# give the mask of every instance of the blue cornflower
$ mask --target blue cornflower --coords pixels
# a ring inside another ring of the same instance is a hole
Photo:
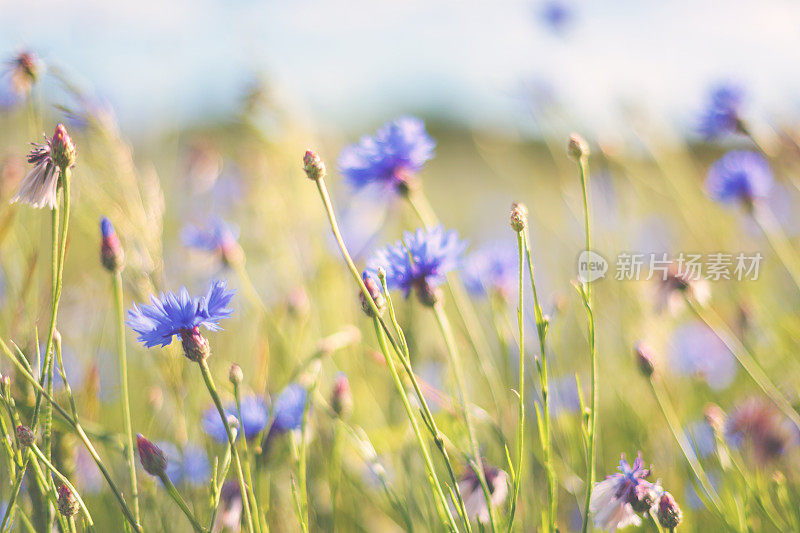
[[[185,246],[208,252],[219,253],[226,263],[230,263],[239,257],[240,251],[237,241],[239,236],[238,228],[227,223],[219,217],[212,217],[204,227],[189,225],[185,226],[181,233],[181,238]]]
[[[744,128],[740,117],[741,108],[744,102],[745,94],[743,88],[735,84],[719,84],[713,88],[709,95],[705,110],[700,117],[700,122],[698,127],[699,133],[707,139],[713,139],[725,133],[740,131]]]
[[[301,428],[306,403],[307,395],[306,389],[301,385],[297,383],[291,383],[282,390],[274,404],[273,409],[273,421],[270,430],[270,434],[276,433],[278,434]]]
[[[739,202],[750,205],[756,200],[766,198],[769,194],[773,184],[773,176],[767,160],[757,152],[749,151],[730,151],[714,163],[710,169],[705,184],[706,190],[712,199],[726,203]]]
[[[574,14],[571,8],[565,3],[559,0],[551,0],[544,3],[539,14],[542,21],[551,29],[558,34],[563,33],[572,20]]]
[[[193,486],[200,486],[205,485],[210,476],[210,464],[207,453],[203,449],[193,445],[187,445],[182,451],[176,446],[170,442],[162,441],[156,444],[162,451],[167,460],[166,471],[168,477],[175,484],[183,484]]]
[[[211,281],[207,294],[201,297],[192,297],[184,286],[177,295],[173,292],[163,293],[158,299],[151,297],[151,305],[134,305],[128,312],[128,325],[139,334],[138,340],[148,347],[169,345],[175,335],[180,336],[186,356],[192,360],[202,360],[210,354],[207,340],[198,332],[200,326],[212,331],[221,329],[218,324],[220,320],[231,317],[232,311],[228,306],[235,291],[227,291],[227,281]]]
[[[377,271],[380,267],[385,271],[387,284],[390,289],[401,289],[407,298],[413,288],[422,302],[431,306],[436,300],[435,289],[446,281],[446,274],[457,267],[462,253],[466,247],[466,242],[460,241],[457,232],[444,230],[440,225],[429,230],[417,229],[414,233],[405,232],[402,240],[375,252],[368,262],[368,270],[377,276]]]
[[[411,117],[402,117],[385,124],[372,136],[365,136],[357,143],[343,149],[338,160],[339,169],[350,185],[357,189],[375,185],[381,191],[406,191],[413,176],[423,168],[424,163],[433,157],[435,142],[426,132],[424,122],[419,119]]]
[[[462,278],[467,289],[476,296],[482,296],[491,293],[497,293],[508,299],[518,290],[518,252],[514,247],[500,242],[492,242],[482,247],[468,256],[464,261],[461,268]]]
[[[636,512],[646,511],[648,503],[653,504],[661,488],[645,480],[650,474],[650,469],[646,470],[640,453],[632,465],[628,464],[623,454],[619,466],[619,472],[608,476],[605,480],[595,483],[590,502],[590,511],[593,516],[594,524],[597,529],[612,531],[632,525],[641,525],[641,519]]]
[[[241,398],[241,416],[239,433],[243,432],[248,440],[253,438],[266,428],[269,416],[267,406],[263,398],[252,395]],[[203,415],[202,424],[204,431],[218,442],[223,443],[227,442],[227,436],[224,425],[215,407],[210,407]],[[231,403],[225,407],[225,414],[239,419],[236,403]]]

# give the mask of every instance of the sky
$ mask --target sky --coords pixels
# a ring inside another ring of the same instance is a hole
[[[123,127],[134,129],[169,125],[232,109],[250,79],[265,74],[292,109],[318,123],[345,129],[380,123],[400,113],[433,114],[477,127],[520,128],[529,120],[530,93],[552,93],[583,127],[613,130],[624,118],[620,110],[633,104],[684,128],[690,127],[710,84],[722,79],[743,83],[751,96],[751,112],[765,117],[798,117],[800,111],[800,3],[789,0],[659,0],[563,0],[574,15],[564,31],[556,32],[542,21],[543,0],[326,0],[257,1],[253,0],[139,0],[133,3],[102,0],[47,0],[35,1],[0,0],[0,52],[9,55],[23,47],[37,51],[45,60],[77,76],[114,107]]]

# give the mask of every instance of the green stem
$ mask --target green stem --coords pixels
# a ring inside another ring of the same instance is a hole
[[[445,342],[456,382],[460,405],[466,426],[474,461],[477,467],[476,474],[481,484],[486,502],[492,531],[496,531],[496,524],[490,491],[487,484],[478,442],[475,434],[474,425],[467,395],[463,371],[458,350],[450,324],[444,311],[441,302],[437,302],[433,307],[434,314]]]
[[[301,523],[305,531],[309,530],[310,523],[308,499],[307,474],[308,434],[308,429],[310,410],[316,388],[318,381],[318,373],[314,377],[311,385],[307,391],[303,414],[300,440],[298,463],[298,477],[300,497]]]
[[[50,461],[34,443],[29,448],[30,452],[42,462],[63,484],[67,486],[76,498],[81,509],[90,527],[94,525],[90,514],[86,506],[75,487],[70,482]]]
[[[85,447],[100,471],[118,502],[126,519],[137,533],[141,533],[142,529],[130,510],[120,492],[78,420],[69,415],[44,389],[33,375],[29,373],[23,364],[18,361],[16,357],[2,339],[0,339],[0,347],[5,354],[12,362],[21,376],[33,386],[36,391],[43,396],[55,410],[73,429]]]
[[[462,493],[455,475],[454,469],[445,445],[444,438],[429,407],[428,403],[421,389],[419,382],[413,370],[408,345],[402,328],[398,322],[391,296],[387,286],[385,276],[379,276],[391,323],[398,335],[402,352],[396,352],[413,387],[417,398],[422,408],[423,421],[431,436],[447,468],[452,488],[455,493],[458,506],[458,511],[464,523],[465,530],[471,533],[471,525],[467,513]]]
[[[737,359],[742,367],[760,389],[764,392],[786,417],[790,419],[794,425],[800,429],[800,416],[791,404],[766,374],[744,345],[713,310],[700,304],[692,298],[685,298],[688,304],[697,317],[707,325]]]
[[[677,416],[661,385],[651,378],[649,382],[652,391],[662,413],[673,435],[695,476],[703,489],[712,503],[718,515],[723,516],[722,508],[722,504],[716,491],[711,484],[704,470],[700,464],[685,434],[681,431]]]
[[[195,531],[199,533],[205,533],[206,530],[202,527],[176,488],[165,473],[158,476],[170,496],[175,502],[189,520]]]
[[[508,531],[512,532],[523,470],[525,417],[525,396],[524,392],[525,380],[524,362],[525,358],[524,339],[524,255],[524,239],[522,231],[518,231],[517,238],[519,263],[518,276],[518,300],[517,307],[519,360],[518,365],[519,382],[518,387],[518,417],[517,440],[517,462],[508,527]]]
[[[128,465],[133,511],[136,520],[140,523],[140,515],[138,489],[132,427],[129,390],[127,357],[126,350],[124,316],[123,290],[121,273],[117,271],[112,275],[113,295],[117,321],[118,345],[118,357],[121,387],[123,414],[123,421],[126,440],[126,448],[125,452]]]
[[[761,229],[770,245],[789,274],[796,286],[800,289],[800,265],[798,262],[796,254],[775,216],[768,206],[759,204],[754,206],[751,213],[753,219]]]
[[[586,533],[589,521],[589,507],[596,474],[595,458],[596,454],[596,436],[598,400],[598,376],[596,344],[591,282],[587,281],[583,287],[584,304],[587,311],[591,374],[590,410],[587,433],[588,440],[586,492],[583,527],[581,532]],[[591,240],[590,207],[588,195],[588,156],[583,155],[578,158],[578,166],[582,192],[585,236],[585,251],[591,252]]]
[[[449,509],[448,502],[443,492],[434,468],[432,460],[422,435],[412,407],[398,374],[387,345],[385,333],[377,319],[373,319],[376,335],[380,348],[390,372],[395,387],[401,399],[415,435],[425,463],[432,492],[437,501],[437,507],[445,515],[444,525],[452,531],[459,531],[456,523]]]
[[[233,452],[234,464],[240,487],[248,532],[253,532],[253,524],[247,488],[239,455],[238,450],[235,445],[235,439],[229,424],[212,376],[206,360],[202,360],[198,362],[207,388],[221,418],[226,431],[227,438]],[[242,427],[242,434],[244,432]]]
[[[250,454],[249,445],[245,436],[242,440],[244,451],[244,471],[246,478],[247,492],[247,496],[250,500],[251,509],[254,516],[254,524],[257,533],[261,533],[261,513],[259,512],[258,501],[255,495],[254,490],[255,485],[253,483],[250,467]],[[243,420],[241,409],[241,397],[239,383],[234,383],[234,395],[236,403],[238,416],[239,420]]]
[[[557,482],[551,456],[551,419],[548,370],[548,359],[546,347],[546,338],[548,325],[539,300],[535,282],[534,264],[526,227],[521,232],[523,245],[526,253],[534,304],[534,315],[536,323],[540,353],[540,357],[537,363],[537,367],[542,395],[542,417],[543,421],[542,442],[543,460],[548,483],[548,492],[550,505],[549,510],[549,524],[552,531],[556,531],[558,494],[557,490]],[[592,322],[591,348],[594,352],[594,326]],[[593,361],[597,358],[593,356]]]

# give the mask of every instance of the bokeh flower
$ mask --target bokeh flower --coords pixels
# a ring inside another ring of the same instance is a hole
[[[191,359],[195,356],[188,345],[192,342],[201,342],[199,330],[201,326],[212,331],[220,330],[219,321],[232,315],[232,309],[228,307],[235,291],[227,291],[227,281],[212,281],[206,295],[201,297],[192,297],[186,288],[182,287],[176,296],[174,292],[162,293],[158,299],[151,297],[151,305],[134,305],[128,312],[128,325],[139,334],[138,338],[147,348],[159,345],[163,347],[169,345],[177,334],[181,339],[187,356]]]
[[[425,163],[433,157],[435,142],[426,134],[424,121],[411,117],[401,117],[385,124],[372,136],[365,136],[356,144],[351,145],[342,150],[338,162],[339,169],[351,186],[357,189],[368,187],[375,187],[382,192],[395,191],[402,192],[412,185],[414,175],[422,169]]]
[[[572,21],[574,17],[574,13],[571,7],[562,0],[548,0],[540,7],[539,16],[542,22],[556,34],[563,34]]]
[[[181,233],[181,239],[185,246],[199,250],[219,254],[226,264],[232,264],[241,258],[241,250],[237,242],[239,235],[238,228],[227,223],[219,217],[211,217],[205,226],[186,225]]]
[[[700,134],[709,140],[731,132],[741,131],[742,127],[740,113],[745,97],[744,89],[739,85],[728,83],[714,86],[709,94],[705,108],[700,117],[698,128]]]
[[[590,502],[590,512],[593,517],[594,526],[599,529],[613,532],[617,529],[633,525],[641,525],[641,520],[631,503],[636,501],[642,489],[649,490],[653,488],[652,484],[646,480],[650,473],[649,469],[643,468],[643,461],[640,453],[631,466],[622,455],[619,468],[620,472],[608,476],[605,480],[595,483]]]
[[[674,368],[680,373],[701,378],[714,390],[721,390],[726,388],[733,382],[738,370],[737,363],[733,355],[721,340],[710,329],[700,322],[694,321],[680,326],[673,332],[670,354],[670,360]]]
[[[466,243],[460,240],[456,231],[445,231],[440,225],[429,230],[419,228],[414,233],[405,232],[402,240],[375,252],[368,262],[368,270],[377,275],[378,268],[385,270],[387,286],[391,289],[401,289],[407,298],[413,288],[422,302],[432,304],[431,296],[437,287],[446,281],[446,274],[457,267],[462,253],[466,247]]]
[[[458,487],[463,497],[467,516],[472,521],[476,520],[483,524],[488,523],[490,517],[484,492],[477,475],[472,468],[467,468],[464,474],[458,482]],[[501,507],[508,496],[508,475],[502,470],[488,464],[484,460],[483,465],[485,481],[490,495],[490,501],[493,508]]]
[[[278,434],[301,428],[305,408],[307,393],[305,388],[301,385],[297,383],[291,383],[285,387],[278,397],[273,406],[273,421],[270,430],[270,435],[277,433]]]
[[[212,533],[219,533],[223,531],[241,531],[241,518],[243,507],[241,489],[237,480],[229,480],[224,483],[220,492],[219,511],[215,519],[212,529]]]
[[[708,195],[714,200],[725,203],[732,203],[736,202],[749,205],[768,196],[773,186],[773,174],[766,159],[757,152],[749,151],[730,151],[717,160],[709,170],[705,185]]]
[[[798,435],[795,429],[783,415],[771,404],[759,398],[749,398],[740,404],[730,415],[727,420],[725,429],[726,435],[733,446],[741,447],[749,452],[759,464],[769,464],[779,459],[790,446],[797,443]]]
[[[462,278],[466,288],[474,295],[479,296],[497,294],[506,299],[511,299],[518,289],[518,273],[519,266],[518,252],[514,246],[510,246],[506,243],[496,241],[485,245],[465,258],[461,266]]]
[[[175,485],[204,486],[210,477],[211,468],[208,456],[204,449],[191,444],[184,446],[182,450],[170,442],[163,441],[156,444],[162,450],[167,460],[166,473],[169,478]]]
[[[231,403],[225,407],[225,415],[234,417],[239,421],[240,433],[244,432],[246,439],[250,440],[263,431],[267,424],[269,415],[266,403],[263,398],[253,395],[241,397],[241,419],[239,419],[236,403]],[[221,443],[227,443],[227,434],[222,420],[216,408],[212,406],[206,410],[203,416],[202,423],[203,430],[215,440]]]

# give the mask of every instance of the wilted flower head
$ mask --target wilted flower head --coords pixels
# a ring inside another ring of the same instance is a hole
[[[16,435],[19,442],[21,446],[26,448],[32,445],[36,440],[34,432],[27,426],[23,425],[18,425],[16,428]]]
[[[320,156],[311,150],[307,150],[304,155],[303,162],[303,168],[307,175],[307,177],[313,181],[318,181],[326,176],[326,167]]]
[[[100,224],[102,241],[101,244],[101,264],[110,272],[116,272],[122,268],[124,261],[124,253],[119,240],[112,223],[105,215],[101,220]]]
[[[711,89],[709,93],[705,108],[700,117],[698,130],[705,138],[710,140],[726,133],[741,131],[743,126],[740,115],[745,96],[743,88],[734,84],[721,84]]]
[[[60,513],[66,517],[71,517],[78,513],[80,506],[76,496],[67,485],[61,485],[58,490],[57,506]]]
[[[656,296],[656,309],[659,313],[667,309],[671,314],[676,314],[685,304],[685,298],[689,297],[701,304],[706,303],[710,297],[710,289],[708,281],[703,279],[697,279],[688,266],[673,262],[669,266],[665,276],[658,280],[658,288]]]
[[[401,117],[382,126],[374,136],[365,136],[356,144],[348,146],[341,152],[338,163],[340,171],[353,188],[360,189],[369,186],[374,186],[383,191],[406,191],[414,175],[421,170],[425,162],[432,158],[435,143],[426,133],[423,121],[412,117]]]
[[[267,406],[263,398],[253,395],[241,397],[241,419],[239,423],[240,429],[239,433],[243,432],[247,440],[252,439],[264,430],[269,418]],[[204,414],[202,422],[203,430],[218,442],[227,443],[227,434],[223,423],[216,408],[212,406]],[[225,414],[239,420],[237,407],[235,403],[229,403],[225,409]]]
[[[732,382],[738,372],[738,365],[733,355],[724,343],[717,337],[715,333],[703,324],[695,321],[682,325],[673,332],[670,359],[674,367],[678,372],[703,379],[715,390],[721,390],[727,388]]]
[[[466,247],[466,242],[460,241],[456,231],[446,231],[440,226],[427,230],[420,228],[413,233],[405,232],[402,240],[375,252],[368,262],[368,269],[375,274],[378,268],[384,268],[387,285],[390,289],[401,289],[406,297],[415,289],[422,302],[428,304],[432,304],[430,297],[437,287],[446,281],[446,274],[457,267],[461,255]]]
[[[27,203],[35,208],[47,207],[54,210],[57,203],[57,192],[60,185],[60,178],[62,170],[74,164],[75,156],[75,148],[63,125],[59,124],[52,139],[45,138],[45,143],[41,145],[33,144],[34,147],[28,155],[27,161],[34,166],[23,179],[18,191],[12,199],[10,203],[22,202]]]
[[[191,225],[185,226],[181,233],[181,239],[185,246],[207,252],[218,253],[226,264],[233,264],[241,259],[242,252],[237,242],[239,235],[238,229],[218,217],[211,217],[206,225],[202,227]]]
[[[772,404],[758,398],[750,398],[738,406],[728,417],[725,429],[728,437],[735,446],[742,446],[752,453],[754,458],[760,463],[769,464],[780,458],[789,446],[796,443],[796,435],[785,418]]]
[[[161,476],[166,472],[167,464],[167,460],[163,451],[159,446],[150,441],[140,434],[137,434],[137,446],[142,466],[147,473],[154,476]]]
[[[160,298],[151,297],[151,305],[134,305],[128,312],[128,325],[139,334],[138,340],[148,347],[169,345],[175,335],[180,336],[187,356],[192,360],[207,357],[208,353],[201,353],[193,348],[202,349],[207,343],[198,330],[200,326],[212,331],[221,329],[218,324],[220,320],[231,316],[232,310],[228,306],[235,291],[227,291],[227,283],[223,281],[212,281],[205,296],[191,297],[185,287],[181,288],[178,294],[170,292],[161,294]]]
[[[642,342],[637,342],[634,349],[640,371],[645,377],[651,377],[655,368],[655,357],[649,346],[648,346]]]
[[[476,520],[484,524],[489,521],[489,513],[484,492],[477,474],[472,468],[468,468],[457,484],[463,497],[467,515],[470,520]],[[502,506],[508,496],[508,475],[502,470],[488,464],[484,460],[483,465],[485,481],[490,494],[490,499],[493,509]]]
[[[467,289],[475,295],[498,294],[508,300],[517,291],[519,262],[518,253],[514,246],[509,246],[508,243],[492,242],[482,247],[465,258],[461,266],[462,278]]]
[[[727,203],[739,202],[748,206],[758,200],[766,198],[769,194],[773,185],[773,174],[766,159],[757,152],[749,151],[730,151],[717,160],[709,170],[705,185],[707,192],[711,198],[717,201]]]
[[[641,525],[641,520],[631,503],[641,502],[643,493],[654,486],[645,479],[650,475],[650,470],[643,468],[643,461],[640,454],[631,466],[622,455],[619,468],[620,473],[609,475],[605,480],[596,483],[591,495],[590,510],[596,528],[613,532],[617,529],[633,525]]]

